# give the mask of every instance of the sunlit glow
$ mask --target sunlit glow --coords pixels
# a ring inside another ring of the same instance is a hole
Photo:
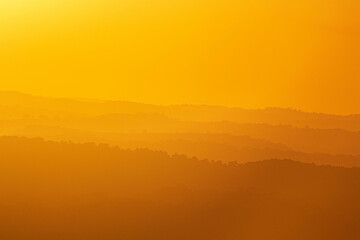
[[[293,107],[307,110],[340,113],[353,113],[359,109],[356,89],[360,88],[358,63],[360,54],[358,29],[360,25],[358,16],[360,4],[356,1],[331,0],[303,1],[182,1],[148,0],[126,1],[85,1],[81,0],[73,1],[18,0],[14,1],[1,1],[0,28],[1,40],[1,88],[51,96],[79,96],[106,99],[120,99],[162,104],[179,103],[217,104],[248,107],[252,108],[270,106]]]

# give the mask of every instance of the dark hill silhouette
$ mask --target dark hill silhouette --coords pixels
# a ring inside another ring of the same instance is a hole
[[[35,137],[43,137],[50,140],[61,141],[73,141],[79,143],[83,143],[91,141],[99,143],[104,142],[124,148],[134,149],[141,148],[145,148],[163,151],[174,154],[184,154],[190,156],[194,156],[200,159],[207,159],[216,161],[245,163],[251,161],[258,161],[266,159],[291,159],[306,163],[314,163],[318,165],[327,165],[351,167],[360,167],[360,156],[327,154],[321,153],[306,153],[294,151],[283,145],[274,143],[260,139],[256,139],[245,136],[237,136],[226,134],[206,134],[177,133],[169,134],[161,133],[157,134],[151,133],[126,133],[122,134],[118,133],[104,132],[82,131],[67,128],[46,126],[29,126],[16,131],[8,132],[8,134],[20,136]]]
[[[13,137],[0,137],[0,186],[1,190],[0,207],[0,239],[22,239],[53,240],[101,239],[105,240],[116,239],[138,240],[149,239],[179,240],[188,239],[230,240],[245,239],[302,239],[337,239],[358,239],[360,235],[359,207],[360,169],[356,168],[351,169],[298,163],[290,160],[274,160],[251,163],[242,165],[203,161],[178,155],[170,156],[165,153],[146,150],[123,150],[104,145],[46,142],[40,139],[32,139]]]
[[[349,155],[360,155],[360,132],[356,132],[339,129],[326,129],[298,128],[287,125],[249,124],[241,124],[233,122],[189,122],[172,119],[160,114],[109,114],[93,117],[33,118],[29,118],[11,121],[2,121],[1,126],[6,126],[2,134],[11,134],[11,129],[16,130],[22,129],[29,125],[38,125],[68,128],[91,132],[102,132],[125,133],[133,132],[140,133],[144,132],[153,133],[194,133],[225,134],[245,136],[258,139],[264,139],[274,143],[284,145],[295,151],[310,153],[319,153]]]

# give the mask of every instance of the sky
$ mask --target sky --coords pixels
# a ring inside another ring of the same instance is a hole
[[[157,104],[210,104],[251,108],[276,107],[289,107],[309,111],[343,114],[360,113],[360,7],[360,2],[351,0],[198,0],[27,0],[1,0],[0,5],[0,90],[12,90],[44,96],[65,97],[78,97],[132,101]]]

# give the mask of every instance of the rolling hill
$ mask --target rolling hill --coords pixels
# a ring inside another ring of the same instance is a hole
[[[203,161],[178,155],[170,156],[166,153],[143,150],[130,151],[104,145],[46,142],[40,139],[33,139],[13,137],[0,137],[0,180],[1,196],[0,235],[1,239],[103,239],[127,239],[131,240],[150,239],[225,239],[229,240],[242,239],[356,239],[360,236],[359,223],[360,210],[359,206],[360,170],[356,168],[323,167],[286,160],[273,160],[249,163],[242,165]]]

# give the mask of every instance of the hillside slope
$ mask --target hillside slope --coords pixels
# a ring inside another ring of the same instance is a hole
[[[360,235],[360,209],[358,203],[360,199],[360,168],[349,169],[334,167],[322,167],[285,160],[275,160],[251,163],[243,165],[208,162],[177,155],[171,156],[164,153],[145,150],[129,151],[104,145],[45,142],[40,139],[32,139],[12,137],[0,137],[0,186],[1,190],[0,207],[2,211],[0,218],[0,239],[36,239],[41,240],[56,239],[125,239],[129,240],[156,239],[172,240],[189,239],[233,240],[240,239],[358,239]]]

